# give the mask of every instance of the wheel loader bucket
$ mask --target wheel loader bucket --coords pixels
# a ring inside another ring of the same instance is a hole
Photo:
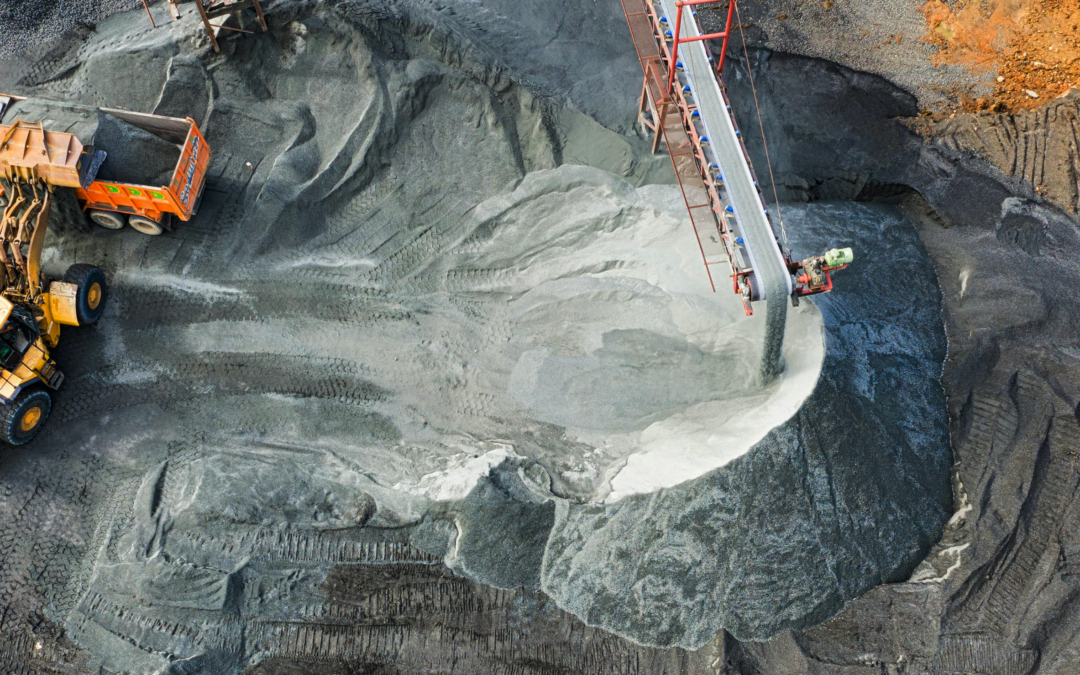
[[[0,125],[0,176],[23,182],[42,180],[53,186],[87,189],[93,181],[106,154],[90,146],[84,146],[73,134],[47,131],[41,123],[30,123],[16,119],[10,126]]]
[[[49,309],[54,321],[63,325],[78,326],[76,302],[78,294],[78,285],[60,281],[52,281],[49,287]]]

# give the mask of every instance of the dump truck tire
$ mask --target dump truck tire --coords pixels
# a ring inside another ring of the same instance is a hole
[[[76,316],[80,326],[93,325],[103,313],[107,296],[107,286],[104,272],[98,267],[87,264],[75,264],[68,268],[63,280],[68,283],[75,284],[78,288],[75,304],[76,308]]]
[[[89,211],[89,218],[97,224],[107,229],[116,230],[124,228],[124,221],[123,217],[116,213],[108,211],[96,210]]]
[[[131,227],[143,234],[150,236],[155,236],[160,235],[163,231],[162,225],[148,218],[141,216],[134,215],[128,217],[128,222]]]
[[[41,431],[51,411],[52,399],[50,394],[42,388],[35,386],[20,393],[10,404],[0,405],[0,440],[11,446],[18,446],[29,442]]]

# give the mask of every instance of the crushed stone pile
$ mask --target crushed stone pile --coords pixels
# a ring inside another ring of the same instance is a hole
[[[142,6],[139,0],[69,0],[59,3],[48,0],[21,0],[17,2],[7,2],[0,4],[0,25],[3,29],[0,33],[0,59],[22,55],[54,46],[57,40],[62,39],[69,31],[93,25],[112,14]]]

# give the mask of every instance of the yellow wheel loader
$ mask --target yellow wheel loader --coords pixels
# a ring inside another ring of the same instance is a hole
[[[47,137],[43,128],[32,139],[41,141],[27,146],[24,158],[37,157],[41,162],[31,165],[0,161],[0,187],[8,198],[0,213],[0,441],[13,445],[21,445],[30,441],[39,433],[49,416],[52,405],[51,393],[62,384],[64,377],[51,357],[49,349],[57,347],[61,325],[79,326],[94,324],[103,312],[107,295],[105,275],[97,266],[73,264],[61,280],[47,280],[40,269],[41,255],[45,240],[54,187],[70,185],[71,180],[55,170],[57,157],[50,146],[52,141],[60,143],[63,139]]]
[[[0,94],[0,441],[15,445],[28,442],[39,432],[51,412],[51,391],[58,388],[64,379],[48,352],[58,344],[60,325],[91,325],[102,315],[107,295],[105,276],[99,268],[79,263],[70,267],[62,280],[45,280],[40,265],[54,188],[70,188],[92,221],[110,229],[121,229],[126,222],[144,234],[157,235],[169,227],[173,216],[187,222],[199,208],[211,151],[194,121],[112,109],[101,109]],[[78,132],[93,141],[118,144],[108,151],[80,142]],[[102,163],[115,150],[114,167]],[[124,159],[150,172],[146,178]]]

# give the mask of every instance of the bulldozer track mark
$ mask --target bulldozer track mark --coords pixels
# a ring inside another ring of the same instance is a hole
[[[54,84],[57,79],[65,80],[84,62],[83,55],[87,47],[77,38],[55,42],[43,54],[41,45],[28,51],[39,53],[30,56],[40,56],[19,78],[19,85],[29,87],[40,87]]]
[[[929,671],[943,675],[958,675],[977,672],[981,675],[1018,675],[1030,672],[1039,657],[1036,650],[1017,648],[1010,645],[998,634],[957,634],[941,636],[937,653],[929,662]]]
[[[11,669],[11,672],[31,672],[29,666],[33,662],[35,653],[34,645],[38,638],[28,631],[5,631],[0,638],[0,666]]]
[[[269,655],[300,660],[360,660],[369,664],[374,659],[415,659],[407,667],[418,672],[445,672],[445,663],[453,662],[465,672],[517,672],[594,673],[618,675],[660,671],[663,651],[636,646],[602,631],[588,627],[562,611],[554,610],[535,634],[505,610],[541,600],[523,589],[503,590],[488,588],[450,574],[444,567],[434,566],[410,569],[393,580],[383,579],[386,588],[366,574],[368,568],[334,568],[328,585],[333,604],[309,606],[301,621],[258,620],[249,632],[268,651],[279,645],[287,648]],[[421,620],[405,625],[406,634],[387,634],[383,630],[401,627],[401,622],[417,605],[424,607]],[[396,651],[399,638],[409,646],[403,652]],[[357,625],[356,616],[361,622],[384,621],[376,625]],[[484,617],[481,630],[476,629],[478,614]],[[314,628],[314,632],[303,632],[302,625]],[[415,640],[423,640],[428,639],[416,648]]]
[[[966,116],[940,124],[935,136],[939,144],[956,152],[977,154],[985,158],[1008,175],[1024,178],[1035,186],[1042,186],[1051,200],[1063,208],[1080,209],[1080,182],[1076,181],[1075,169],[1080,163],[1080,127],[1077,123],[1072,105],[1053,103],[1044,108],[1013,114],[999,114],[987,120],[974,121]],[[1074,172],[1047,171],[1047,165],[1054,167],[1074,167]],[[1061,173],[1074,179],[1056,182],[1053,177]]]
[[[632,649],[616,647],[612,640],[600,639],[584,644],[568,644],[564,639],[557,642],[531,642],[518,630],[498,630],[480,634],[444,626],[431,631],[417,626],[353,626],[330,624],[303,624],[280,622],[255,622],[248,628],[247,639],[250,650],[263,659],[287,659],[307,662],[356,661],[364,663],[392,663],[411,672],[448,672],[447,663],[463,672],[484,672],[502,675],[556,675],[568,673],[596,673],[604,675],[630,675],[647,669],[642,653],[650,651],[646,648]]]
[[[37,628],[45,615],[65,617],[74,608],[93,571],[87,560],[102,545],[101,523],[91,519],[74,518],[70,512],[103,510],[93,505],[109,494],[107,478],[112,472],[104,469],[106,463],[98,456],[65,450],[49,462],[65,467],[64,471],[47,474],[42,481],[18,491],[6,485],[0,497],[0,665],[12,672],[39,672],[43,657],[49,654],[34,647],[48,627]]]
[[[164,544],[164,551],[173,558],[202,565],[213,564],[223,567],[234,565],[240,560],[247,556],[246,535],[224,538],[190,532],[180,531],[171,533]]]
[[[972,602],[965,607],[960,625],[1004,634],[1015,617],[1025,609],[1024,597],[1038,581],[1035,574],[1038,565],[1059,529],[1069,502],[1074,497],[1080,477],[1080,465],[1067,451],[1080,446],[1080,429],[1075,418],[1071,415],[1053,417],[1047,438],[1046,462],[1042,473],[1034,478],[1035,482],[1021,511],[1021,521],[1008,549],[1002,552],[998,560],[991,568],[992,579],[987,582],[983,603]]]
[[[1013,401],[996,393],[983,390],[977,390],[972,393],[971,413],[972,419],[966,437],[962,438],[957,445],[956,450],[959,461],[959,473],[964,484],[970,486],[977,492],[993,472],[988,463],[989,458],[994,456],[995,448],[1012,443],[1020,427],[1020,413]]]
[[[209,622],[206,616],[199,616],[197,627],[173,620],[150,615],[136,607],[117,603],[95,592],[79,608],[84,617],[112,631],[130,635],[140,635],[143,642],[161,642],[147,646],[157,651],[164,651],[167,647],[180,651],[196,651],[200,649],[227,649],[238,650],[240,646],[242,627],[239,620],[227,615],[218,614]],[[169,647],[177,640],[182,641],[180,645]]]
[[[112,529],[112,524],[122,509],[130,508],[130,503],[125,503],[125,497],[134,498],[141,476],[133,471],[108,471],[107,484],[120,488],[110,492],[105,492],[99,517],[95,519],[96,525],[87,545],[80,566],[66,586],[66,596],[63,603],[57,602],[57,609],[67,616],[84,598],[89,591],[92,578],[96,572],[99,559],[107,553],[106,546],[107,539]]]
[[[134,503],[141,481],[132,480],[123,485],[116,491],[117,497],[117,508],[108,523],[108,530],[105,536],[103,551],[101,555],[101,559],[113,561],[119,560],[120,539],[136,524],[135,515],[132,511],[131,505]]]
[[[305,622],[342,625],[384,625],[392,623],[401,623],[404,618],[417,621],[433,616],[449,621],[449,617],[475,615],[483,609],[483,605],[475,597],[468,582],[462,579],[433,579],[427,583],[411,584],[371,590],[362,598],[352,599],[348,602],[332,602],[303,605],[297,609],[295,620]]]
[[[413,564],[432,565],[441,564],[442,560],[404,542],[358,540],[354,538],[293,530],[280,531],[250,530],[237,537],[221,538],[190,532],[177,532],[170,536],[165,548],[179,557],[194,551],[215,551],[224,558],[233,559],[247,557],[254,561],[269,563],[297,563],[323,565],[356,564],[376,565],[397,564]]]
[[[204,201],[200,208],[200,213],[176,229],[176,233],[180,239],[201,242],[211,242],[234,234],[237,226],[243,219],[248,211],[249,206],[245,197],[256,172],[246,168],[244,161],[225,150],[218,149],[214,156],[210,170],[216,173],[207,176]]]
[[[58,410],[54,413],[62,424],[90,414],[147,403],[163,403],[190,396],[192,392],[211,387],[217,395],[265,394],[270,393],[307,398],[331,399],[358,406],[367,406],[389,400],[389,393],[363,379],[363,367],[342,359],[262,354],[215,353],[192,361],[172,364],[169,370],[153,373],[153,380],[128,384],[115,382],[127,373],[127,369],[113,368],[85,375],[68,384],[66,394],[58,400]]]
[[[345,202],[344,206],[327,217],[327,233],[323,235],[324,239],[335,238],[331,245],[344,239],[356,240],[360,250],[373,250],[372,241],[385,236],[385,230],[381,228],[382,220],[375,217],[381,212],[381,205],[403,189],[406,184],[399,179],[392,166],[384,174],[378,175],[362,190],[353,198]]]
[[[455,401],[455,411],[461,415],[473,417],[486,417],[495,407],[498,400],[494,395],[482,392],[473,393],[466,391],[466,395],[463,399]]]
[[[429,259],[431,254],[438,248],[439,235],[434,224],[429,224],[419,232],[411,233],[406,241],[383,260],[368,274],[371,279],[385,281],[390,283],[399,282],[411,275],[424,260]]]
[[[455,268],[447,271],[445,279],[446,290],[452,292],[458,291],[475,292],[504,290],[516,275],[514,271],[503,268]]]
[[[332,538],[307,533],[286,531],[274,539],[262,539],[252,553],[257,559],[269,562],[292,562],[384,564],[407,563],[440,564],[441,560],[406,543],[395,542],[347,541],[336,541]]]
[[[240,292],[234,297],[205,298],[193,295],[186,296],[175,291],[124,286],[118,289],[116,300],[125,319],[125,329],[142,329],[223,321],[265,322],[269,320],[291,318],[330,321],[355,326],[371,326],[384,323],[412,320],[415,314],[384,294],[372,290],[339,284],[302,282],[285,291],[267,294],[265,280],[260,282],[238,282],[231,287]],[[319,302],[310,302],[312,297],[325,299]]]
[[[388,283],[392,287],[400,284],[414,275],[426,262],[437,258],[437,253],[444,248],[444,241],[458,226],[457,224],[468,210],[459,208],[465,201],[461,199],[456,199],[439,212],[435,218],[426,221],[423,228],[405,232],[406,240],[371,270],[367,276],[371,281]]]
[[[392,626],[368,627],[354,627],[331,625],[256,622],[248,629],[246,637],[249,650],[265,658],[282,658],[313,660],[338,660],[351,657],[356,658],[388,657],[398,654],[404,644],[409,628]]]

